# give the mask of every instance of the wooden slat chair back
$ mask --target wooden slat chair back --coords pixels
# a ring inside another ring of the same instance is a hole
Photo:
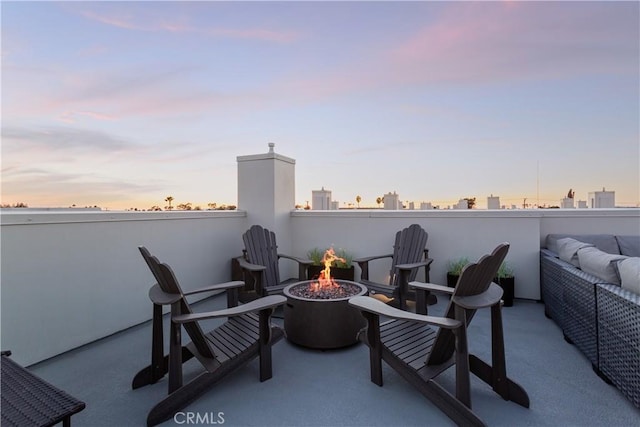
[[[266,267],[262,274],[262,287],[269,291],[280,284],[280,278],[278,260],[278,249],[275,233],[258,225],[254,225],[242,235],[245,247],[247,258],[250,263],[260,265]]]
[[[413,224],[396,233],[392,254],[366,257],[353,260],[359,264],[361,271],[361,277],[360,282],[366,286],[371,294],[382,294],[391,299],[389,303],[404,310],[407,306],[407,299],[416,299],[415,295],[408,287],[408,282],[416,280],[420,268],[424,268],[426,281],[428,282],[430,266],[433,260],[428,257],[428,251],[426,247],[429,234],[418,224]],[[377,283],[369,279],[369,262],[385,258],[391,258],[391,264],[389,274],[389,279],[387,283]],[[416,301],[416,312],[425,312],[427,301]],[[431,298],[433,304],[436,298]]]
[[[163,264],[144,247],[140,247],[139,249],[145,261],[149,267],[157,282],[157,284],[162,291],[168,295],[175,296],[180,306],[180,314],[192,314],[191,309],[185,298],[185,296],[171,268],[167,265]],[[206,341],[204,332],[197,323],[192,322],[184,325],[185,329],[200,355],[207,358],[214,358],[215,356],[211,348]]]
[[[237,281],[216,284],[186,293],[181,288],[171,267],[150,254],[146,248],[140,247],[140,251],[157,282],[148,292],[154,306],[152,350],[152,364],[139,372],[131,383],[134,389],[156,382],[168,373],[168,396],[152,408],[148,415],[147,425],[155,425],[167,420],[206,391],[226,375],[259,356],[260,361],[260,382],[272,377],[271,354],[271,345],[283,337],[282,329],[271,324],[270,320],[275,308],[284,304],[286,298],[282,296],[268,296],[237,307],[237,290],[245,284]],[[236,296],[227,300],[229,308],[205,313],[194,313],[186,299],[186,295],[223,290]],[[183,386],[182,364],[195,356],[204,368],[204,372]],[[162,315],[162,305],[171,305],[171,314],[169,354],[164,357]],[[224,323],[207,333],[202,330],[198,321],[215,318],[227,319]],[[192,342],[182,347],[181,330],[183,326]]]
[[[276,294],[282,294],[284,287],[291,283],[308,279],[308,268],[313,261],[279,253],[275,233],[259,225],[253,225],[242,235],[245,248],[245,257],[238,258],[237,260],[244,274],[245,282],[252,284],[257,296],[264,296]],[[285,259],[296,262],[298,266],[298,276],[294,278],[281,279],[279,259]]]
[[[424,255],[428,238],[428,234],[423,228],[416,224],[414,224],[396,233],[392,261],[392,267],[390,273],[390,278],[389,285],[394,287],[398,286],[400,278],[400,270],[395,266],[403,264],[410,264],[417,263],[424,260]],[[412,281],[416,280],[417,274],[419,269],[416,268],[411,270],[408,276],[408,281]]]
[[[454,297],[467,297],[481,294],[487,291],[493,280],[497,275],[498,269],[506,257],[509,249],[509,244],[501,244],[496,247],[491,255],[485,255],[475,264],[470,264],[465,266],[453,291],[452,296],[445,312],[445,317],[451,318],[455,318],[455,303]],[[433,348],[428,357],[427,364],[433,365],[443,363],[453,355],[455,348],[455,336],[451,330],[443,329],[439,329],[437,335]],[[466,310],[465,315],[467,326],[470,322],[477,310]]]
[[[459,425],[483,426],[483,421],[471,410],[470,372],[488,384],[503,398],[529,408],[529,397],[522,387],[507,377],[501,314],[502,289],[492,281],[509,248],[508,243],[502,243],[491,254],[483,257],[475,264],[469,264],[463,270],[455,288],[428,283],[412,282],[408,285],[420,292],[442,292],[450,295],[451,299],[443,318],[399,310],[369,297],[354,297],[349,300],[349,304],[359,309],[367,320],[367,326],[360,335],[360,339],[368,345],[369,351],[371,381],[382,387],[382,360],[413,385],[428,399]],[[492,366],[469,352],[467,344],[467,327],[478,308],[491,308],[491,332]],[[455,364],[456,380],[453,394],[434,379]],[[381,317],[391,320],[380,323]]]

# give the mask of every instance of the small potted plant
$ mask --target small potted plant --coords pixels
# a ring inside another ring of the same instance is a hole
[[[469,263],[469,259],[466,257],[461,257],[454,260],[449,261],[448,265],[447,274],[447,285],[450,287],[455,287],[463,268]]]
[[[335,258],[330,264],[331,277],[335,279],[349,280],[354,281],[354,267],[352,264],[353,256],[344,249],[340,248],[334,251]],[[318,248],[314,248],[307,252],[307,258],[314,262],[308,269],[308,275],[309,279],[314,279],[318,277],[320,273],[325,267],[323,261],[325,254],[328,250],[333,250],[333,248],[322,250]]]
[[[505,260],[501,265],[497,273],[497,277],[493,281],[503,288],[503,299],[505,307],[510,307],[513,305],[514,293],[514,282],[515,282],[513,270],[509,264]]]

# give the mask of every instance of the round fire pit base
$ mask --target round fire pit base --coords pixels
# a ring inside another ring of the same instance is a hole
[[[367,289],[364,285],[344,280],[336,280],[337,284],[345,283],[360,288],[358,292],[347,297],[330,299],[315,299],[293,295],[290,290],[297,286],[304,286],[314,281],[297,282],[284,288],[284,294],[287,298],[287,302],[284,307],[284,327],[286,336],[289,341],[302,346],[315,349],[334,349],[349,346],[357,343],[357,333],[366,325],[366,321],[357,309],[348,305],[348,299],[354,296],[367,295]]]

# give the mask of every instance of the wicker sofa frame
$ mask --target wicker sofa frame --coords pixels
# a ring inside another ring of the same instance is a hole
[[[640,296],[585,272],[571,264],[559,259],[553,251],[544,248],[540,250],[541,286],[541,293],[545,308],[545,315],[555,321],[561,329],[566,341],[576,346],[590,361],[595,372],[606,381],[616,386],[635,406],[640,408]]]
[[[599,368],[602,374],[612,382],[636,407],[640,408],[640,295],[610,284],[597,284],[596,288],[598,336]]]

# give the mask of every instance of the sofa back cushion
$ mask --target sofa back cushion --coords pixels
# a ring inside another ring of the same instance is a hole
[[[621,283],[621,288],[640,294],[640,257],[629,257],[625,259],[617,262],[617,268]]]
[[[568,238],[572,238],[579,241],[591,244],[603,251],[612,254],[621,254],[616,236],[609,234],[590,234],[581,235],[559,234],[548,234],[546,238],[546,248],[558,254],[559,254],[557,243],[559,239]]]
[[[636,236],[615,236],[620,250],[620,254],[625,255],[632,257],[640,257],[640,235]]]
[[[572,238],[564,238],[558,240],[557,243],[558,250],[557,251],[560,259],[564,261],[572,264],[577,267],[580,267],[578,256],[578,251],[583,248],[594,247],[594,245],[592,244],[579,241]]]
[[[608,254],[594,247],[585,247],[578,250],[578,257],[581,270],[600,278],[607,283],[620,284],[620,279],[618,275],[617,262],[626,259],[627,257],[623,255]]]

